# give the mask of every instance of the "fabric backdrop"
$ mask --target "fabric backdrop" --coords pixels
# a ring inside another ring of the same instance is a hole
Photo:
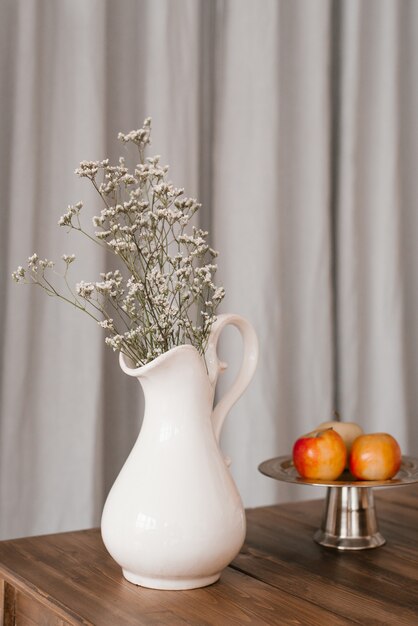
[[[239,313],[253,322],[260,340],[260,362],[254,381],[227,418],[222,439],[223,452],[232,458],[232,472],[247,507],[319,493],[277,483],[258,474],[259,462],[290,451],[294,438],[340,411],[344,420],[356,420],[368,431],[391,431],[406,454],[418,454],[418,248],[417,177],[418,147],[418,3],[411,0],[340,1],[266,0],[0,0],[0,119],[1,259],[0,538],[88,527],[98,524],[104,499],[139,431],[143,401],[139,385],[121,373],[116,356],[105,347],[101,330],[70,307],[46,297],[40,290],[15,286],[9,275],[35,251],[51,259],[77,251],[86,281],[107,268],[102,253],[56,227],[67,206],[81,199],[92,216],[99,207],[87,183],[72,174],[81,159],[118,158],[117,132],[139,128],[147,115],[153,117],[153,153],[171,165],[171,180],[202,201],[201,223],[210,229],[212,244],[220,251],[218,281],[228,292],[221,311]],[[240,364],[240,338],[227,330],[221,350],[233,373]],[[231,384],[227,373],[219,391]]]

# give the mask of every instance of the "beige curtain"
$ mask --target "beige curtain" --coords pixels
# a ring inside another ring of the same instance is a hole
[[[68,205],[82,198],[92,215],[97,211],[96,197],[72,172],[81,160],[118,156],[117,132],[138,128],[146,116],[153,117],[153,152],[171,165],[172,180],[203,201],[202,223],[210,229],[213,245],[220,250],[218,279],[228,290],[222,311],[242,313],[255,325],[260,341],[260,365],[250,388],[230,413],[222,437],[223,452],[232,458],[232,472],[247,507],[319,493],[281,484],[259,475],[257,465],[265,459],[290,452],[295,437],[329,418],[337,407],[344,419],[359,421],[367,431],[388,431],[397,437],[405,453],[418,454],[418,265],[417,160],[418,142],[418,3],[407,0],[313,0],[108,0],[0,0],[0,186],[1,190],[0,275],[1,389],[0,394],[0,538],[97,526],[104,499],[139,431],[143,402],[139,385],[120,372],[116,356],[104,346],[103,335],[88,318],[34,290],[13,285],[9,274],[35,250],[52,259],[77,250],[86,281],[103,271],[105,259],[82,241],[66,235],[55,224]],[[240,340],[226,331],[221,353],[232,369],[219,386],[222,394],[240,363]]]

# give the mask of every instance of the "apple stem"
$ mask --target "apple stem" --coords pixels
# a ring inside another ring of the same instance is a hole
[[[327,431],[334,430],[333,427],[329,427],[316,431],[316,432],[314,436],[316,438],[320,437],[322,433],[326,432]]]

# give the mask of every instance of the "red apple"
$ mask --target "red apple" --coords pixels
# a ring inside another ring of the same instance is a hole
[[[345,468],[347,452],[346,447],[342,438],[334,429],[328,428],[329,429],[316,430],[301,437],[296,441],[293,447],[293,462],[296,469],[301,477],[316,480],[334,480],[339,477]]]
[[[389,434],[385,433],[375,433],[371,434],[361,435],[353,442],[349,459],[349,468],[354,477],[360,480],[386,480],[391,478],[399,471],[401,463],[401,452],[400,447],[396,440]]]

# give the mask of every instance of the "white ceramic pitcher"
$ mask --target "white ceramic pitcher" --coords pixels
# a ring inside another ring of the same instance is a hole
[[[258,344],[255,332],[249,322],[237,315],[219,315],[212,328],[206,353],[206,363],[194,347],[187,345],[175,347],[142,367],[131,368],[127,357],[120,355],[120,365],[124,372],[137,378],[143,387],[145,402],[144,420],[137,440],[106,500],[101,523],[103,540],[109,552],[122,569],[126,579],[138,585],[161,589],[187,589],[201,587],[215,582],[223,570],[238,553],[245,538],[245,514],[241,499],[219,447],[219,437],[224,420],[229,410],[247,387],[255,371],[258,355]],[[222,329],[229,324],[236,326],[243,337],[244,353],[241,369],[232,387],[213,409],[214,394],[218,375],[226,367],[217,357],[217,343]]]

